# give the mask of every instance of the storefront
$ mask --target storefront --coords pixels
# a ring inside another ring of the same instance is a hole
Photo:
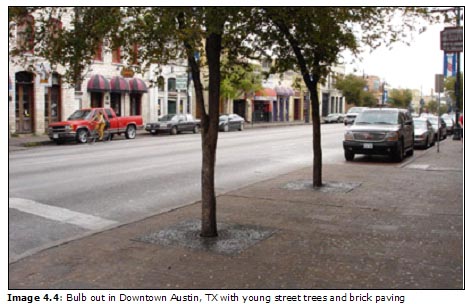
[[[114,76],[110,81],[110,105],[113,109],[118,117],[123,116],[124,102],[124,98],[127,93],[129,93],[130,89],[128,81],[124,78],[120,76]]]
[[[148,91],[147,87],[145,83],[145,82],[138,78],[133,78],[129,80],[130,96],[130,111],[129,115],[142,115],[142,95]]]
[[[281,86],[275,88],[276,93],[277,97],[277,102],[276,100],[277,105],[273,112],[273,121],[289,121],[289,112],[290,98],[294,95],[294,91],[290,88]]]
[[[110,85],[108,80],[101,75],[97,74],[93,75],[93,77],[92,75],[87,84],[87,90],[90,94],[90,107],[104,107],[104,94],[110,91]]]
[[[271,122],[273,118],[271,114],[273,110],[274,112],[273,103],[276,103],[276,92],[272,89],[268,88],[264,88],[263,90],[255,92],[253,104],[253,117],[252,115],[253,122]]]
[[[23,71],[16,73],[15,78],[15,113],[16,133],[30,133],[34,131],[35,112],[34,93],[34,74],[30,72]]]
[[[45,87],[44,96],[44,126],[47,130],[49,123],[57,122],[62,120],[61,116],[62,110],[62,95],[61,78],[58,73],[53,73],[51,77],[52,77],[51,82],[51,87]]]

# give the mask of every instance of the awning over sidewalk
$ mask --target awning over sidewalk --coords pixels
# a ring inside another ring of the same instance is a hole
[[[134,78],[129,80],[129,84],[130,90],[132,93],[146,93],[148,90],[146,85],[144,81],[138,78]]]
[[[254,100],[271,101],[277,100],[276,99],[276,95],[277,97],[276,91],[270,88],[265,88],[263,89],[255,92],[255,95]]]
[[[90,92],[108,92],[110,89],[109,81],[101,75],[100,74],[96,74],[92,76],[88,82],[87,87],[87,91]]]
[[[128,81],[124,78],[120,76],[114,76],[110,81],[110,88],[111,92],[118,93],[125,93],[130,91],[130,89]]]
[[[281,86],[275,88],[276,94],[279,96],[293,96],[294,94],[294,92],[292,88]]]

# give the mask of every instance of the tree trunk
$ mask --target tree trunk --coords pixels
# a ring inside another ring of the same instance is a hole
[[[202,113],[202,120],[205,122],[202,129],[202,171],[201,175],[202,185],[202,218],[201,237],[215,237],[218,235],[217,230],[216,211],[215,176],[215,168],[219,118],[220,82],[220,66],[221,44],[221,35],[216,33],[210,33],[206,41],[206,53],[209,71],[208,105],[208,113]]]
[[[312,80],[308,87],[310,94],[312,113],[313,139],[313,148],[314,152],[313,163],[313,187],[322,187],[322,161],[321,138],[321,126],[319,110],[319,102],[317,88],[317,82]]]

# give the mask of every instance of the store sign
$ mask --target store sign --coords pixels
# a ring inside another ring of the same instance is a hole
[[[440,37],[441,45],[440,49],[444,51],[445,52],[462,52],[463,50],[463,27],[449,27],[444,29],[444,30],[440,32]]]
[[[133,78],[135,73],[132,69],[128,67],[123,67],[125,68],[122,68],[121,72],[121,76],[125,78]]]
[[[187,90],[187,76],[177,76],[176,79],[176,90]]]

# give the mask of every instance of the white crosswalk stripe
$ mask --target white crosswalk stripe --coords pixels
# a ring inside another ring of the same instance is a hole
[[[99,230],[111,226],[116,225],[118,222],[87,214],[74,211],[64,208],[57,207],[44,204],[31,200],[20,198],[9,198],[9,207],[27,213],[64,223],[76,225],[83,228],[91,230]]]

